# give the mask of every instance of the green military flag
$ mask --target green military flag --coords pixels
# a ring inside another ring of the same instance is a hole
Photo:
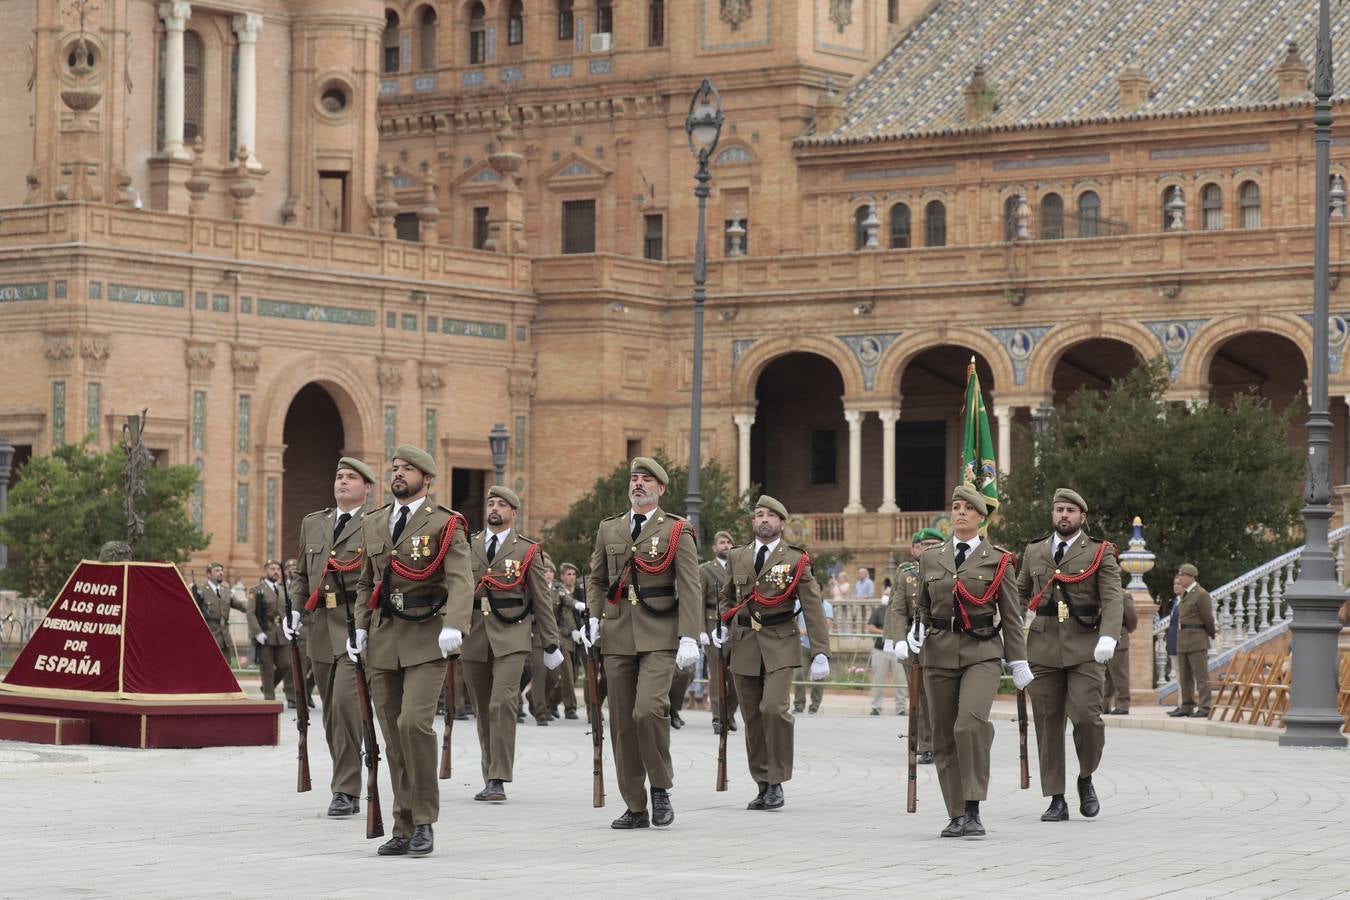
[[[998,507],[997,466],[987,411],[984,402],[976,369],[975,359],[973,355],[968,366],[966,396],[964,408],[964,436],[962,460],[962,483],[974,486],[985,498],[991,513]]]

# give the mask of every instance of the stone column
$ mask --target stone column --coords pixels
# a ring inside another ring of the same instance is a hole
[[[846,514],[859,514],[865,511],[861,501],[861,434],[862,422],[865,412],[860,410],[845,410],[844,415],[849,427],[848,502],[844,510]]]
[[[1158,692],[1155,686],[1155,669],[1153,627],[1157,607],[1147,589],[1131,587],[1125,591],[1124,603],[1133,603],[1138,619],[1138,625],[1130,637],[1130,696],[1132,705],[1158,706]]]
[[[755,421],[755,413],[733,414],[733,420],[738,430],[738,462],[737,489],[738,493],[743,493],[751,487],[751,429]]]
[[[262,15],[254,13],[235,15],[232,19],[232,26],[238,40],[238,87],[237,110],[237,136],[239,145],[248,149],[247,168],[252,169],[261,168],[256,141],[256,51],[257,39],[263,24]]]
[[[159,4],[158,11],[165,24],[164,146],[160,149],[167,155],[176,159],[189,159],[189,154],[184,145],[184,112],[185,92],[184,51],[184,30],[191,13],[191,5],[185,0],[173,0]]]
[[[1011,436],[1013,407],[1005,404],[1001,405],[997,404],[994,407],[994,413],[997,420],[997,465],[1002,472],[1011,472]]]
[[[899,513],[899,508],[896,501],[896,481],[895,477],[896,461],[896,424],[901,414],[900,409],[885,409],[877,411],[883,427],[883,498],[878,513]]]

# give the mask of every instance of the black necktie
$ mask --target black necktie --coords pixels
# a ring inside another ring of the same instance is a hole
[[[1054,560],[1057,565],[1060,563],[1064,555],[1066,547],[1066,542],[1060,541],[1054,554]]]
[[[220,597],[220,587],[217,585],[213,586],[213,591],[217,599],[221,598]]]
[[[958,570],[965,560],[970,549],[970,544],[963,542],[956,543],[957,553],[955,559],[955,564]]]
[[[409,514],[409,507],[403,505],[400,509],[399,515],[392,532],[392,543],[397,544],[401,535],[405,528]]]
[[[768,552],[768,545],[761,544],[757,552],[755,562],[755,570],[758,575],[761,572]]]
[[[631,534],[633,540],[637,539],[647,518],[645,514],[635,513],[633,516],[633,524]]]
[[[487,559],[491,564],[496,554],[498,546],[498,537],[494,534],[489,541],[486,552]]]
[[[340,514],[333,531],[333,541],[336,542],[340,534],[351,518],[351,514],[345,512]]]

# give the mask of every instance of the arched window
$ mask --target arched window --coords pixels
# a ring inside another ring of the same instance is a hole
[[[612,0],[598,0],[596,12],[596,33],[612,33],[614,24],[613,17],[613,9]]]
[[[1241,213],[1241,228],[1261,228],[1261,201],[1259,184],[1253,181],[1246,181],[1239,188],[1239,201]]]
[[[1056,240],[1064,238],[1064,209],[1062,197],[1057,193],[1048,193],[1042,197],[1040,204],[1040,211],[1039,234],[1041,240]]]
[[[892,206],[890,212],[890,238],[889,245],[891,249],[908,248],[912,246],[911,229],[911,214],[910,209],[905,203],[897,203]]]
[[[866,205],[862,205],[855,210],[854,218],[855,250],[862,250],[866,248],[868,235],[865,223],[869,214],[869,207]]]
[[[184,69],[184,83],[183,136],[185,144],[191,144],[201,134],[204,119],[203,46],[201,39],[197,33],[191,30],[185,30],[183,37]],[[252,153],[256,148],[248,148]]]
[[[573,36],[573,0],[557,0],[558,6],[558,40],[571,40]]]
[[[419,25],[419,66],[424,69],[435,68],[437,60],[436,44],[437,40],[437,14],[434,8],[428,6],[422,10]]]
[[[1078,234],[1079,238],[1098,237],[1100,232],[1100,200],[1099,195],[1092,191],[1085,191],[1078,197]]]
[[[386,10],[386,25],[381,39],[382,51],[382,72],[387,73],[397,73],[400,69],[400,54],[399,27],[400,21],[396,12],[392,10]]]
[[[664,0],[649,0],[648,9],[649,26],[648,47],[660,47],[664,45],[664,32],[665,4]]]
[[[507,40],[509,45],[519,45],[523,43],[524,29],[524,13],[522,0],[512,0],[508,8],[507,21]]]
[[[486,62],[486,41],[485,8],[481,2],[476,2],[469,9],[469,64],[481,64]]]
[[[926,205],[924,213],[925,217],[925,246],[932,247],[946,246],[946,211],[945,206],[941,201],[933,200]]]
[[[1222,191],[1219,185],[1211,183],[1204,186],[1201,192],[1202,218],[1202,229],[1207,230],[1218,230],[1223,228],[1223,204]]]
[[[1017,209],[1019,202],[1019,195],[1013,194],[1005,198],[1003,205],[1003,240],[1010,242],[1017,239]]]

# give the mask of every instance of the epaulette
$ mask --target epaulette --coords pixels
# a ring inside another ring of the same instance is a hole
[[[990,542],[990,547],[995,550],[1002,554],[1009,554],[1012,552],[1005,548]]]
[[[382,510],[391,510],[394,505],[392,501],[379,506],[372,510],[367,514],[373,514]]]
[[[1036,544],[1052,540],[1056,533],[1052,532],[1041,537],[1039,537],[1028,543],[1032,544]]]
[[[516,532],[517,537],[528,544],[535,545],[539,543],[538,541],[527,536],[520,532]]]
[[[481,535],[483,535],[485,531],[484,529],[480,529],[480,530],[472,533],[469,537],[470,541],[477,539]]]
[[[675,520],[682,521],[687,521],[686,517],[666,511],[663,511],[663,515]]]
[[[796,545],[790,544],[786,544],[789,548],[798,552],[801,554],[809,556],[809,552],[803,547]]]
[[[909,561],[902,563],[897,566],[897,572],[918,571],[919,567],[917,562],[913,560],[909,560]]]
[[[626,511],[603,519],[602,518],[602,522],[607,522],[616,520],[627,516],[628,512]]]

